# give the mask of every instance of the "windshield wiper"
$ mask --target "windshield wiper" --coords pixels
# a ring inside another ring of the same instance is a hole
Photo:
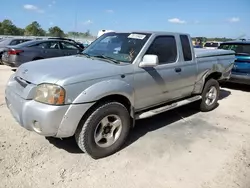
[[[109,60],[117,64],[120,64],[120,61],[117,60],[111,57],[110,57],[103,55],[96,55],[91,57],[101,58],[104,59]]]

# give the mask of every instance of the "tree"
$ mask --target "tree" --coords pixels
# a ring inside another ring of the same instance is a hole
[[[68,36],[73,37],[87,37],[92,36],[89,30],[86,31],[88,32],[73,32],[75,31],[68,32]]]
[[[4,19],[2,23],[1,21],[0,28],[0,34],[3,35],[23,35],[22,31],[21,33],[21,28],[19,28],[14,25],[11,20],[5,19],[5,21]]]
[[[25,32],[24,34],[30,36],[45,36],[46,34],[46,32],[42,29],[40,25],[37,21],[33,21],[32,23],[27,26],[26,25]]]
[[[49,35],[55,37],[64,37],[65,35],[63,31],[64,30],[60,30],[62,29],[57,26],[55,26],[50,28],[49,28],[48,32],[49,30]]]
[[[87,32],[85,34],[86,38],[87,37],[91,36],[90,31],[88,29]]]
[[[25,29],[21,28],[17,28],[17,35],[23,36],[25,33]]]
[[[2,23],[0,21],[0,35],[3,35]]]

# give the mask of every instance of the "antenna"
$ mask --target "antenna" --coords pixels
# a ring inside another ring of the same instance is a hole
[[[244,36],[245,38],[246,34],[243,34],[239,36],[235,39],[238,40],[242,40]]]

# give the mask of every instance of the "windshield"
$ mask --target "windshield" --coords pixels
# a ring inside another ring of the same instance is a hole
[[[83,54],[86,54],[90,56],[101,56],[111,58],[117,61],[121,62],[132,63],[150,36],[152,34],[136,33],[106,33],[97,39],[86,48],[83,52]]]
[[[236,54],[241,54],[250,55],[250,44],[243,44],[231,43],[229,44],[221,44],[219,47],[219,49],[231,50],[235,51]]]
[[[205,43],[204,47],[218,47],[220,45],[217,43]]]

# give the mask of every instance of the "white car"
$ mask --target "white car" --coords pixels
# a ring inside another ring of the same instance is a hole
[[[220,46],[221,42],[207,42],[204,44],[204,48],[207,49],[216,49]]]
[[[99,31],[97,37],[97,38],[106,33],[111,32],[115,32],[112,30],[107,30],[103,29]]]

